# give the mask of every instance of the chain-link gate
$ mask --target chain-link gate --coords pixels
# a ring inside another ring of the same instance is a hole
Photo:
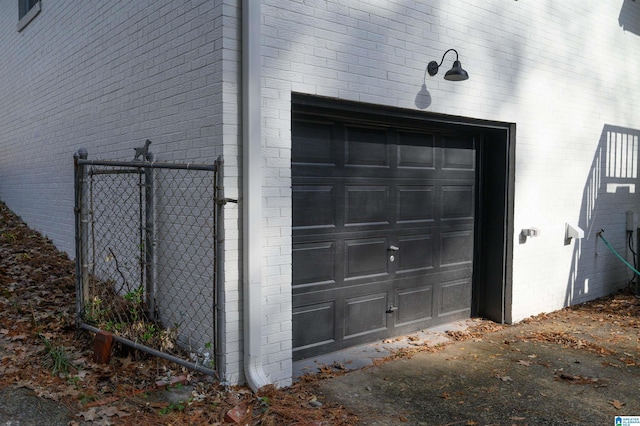
[[[104,331],[112,333],[114,340],[207,374],[216,374],[216,355],[220,353],[216,340],[217,294],[216,288],[218,237],[217,226],[222,204],[217,197],[220,162],[210,165],[155,163],[151,154],[147,154],[146,160],[126,162],[88,160],[86,149],[74,154],[75,175],[76,253],[76,313],[79,327],[95,332]]]

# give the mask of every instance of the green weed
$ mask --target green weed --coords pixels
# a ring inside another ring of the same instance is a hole
[[[51,369],[53,375],[61,375],[68,376],[71,365],[71,361],[69,356],[63,346],[55,346],[47,339],[41,336],[45,346],[43,364],[45,368]]]
[[[29,260],[31,259],[31,255],[29,253],[23,252],[25,253],[20,253],[16,254],[16,259],[19,260]]]
[[[158,334],[162,331],[154,324],[146,324],[146,329],[142,336],[142,341],[146,343],[158,336]]]
[[[161,415],[166,415],[176,411],[180,412],[184,411],[185,407],[185,403],[181,401],[178,402],[169,404],[169,405],[159,410],[158,414]]]
[[[15,241],[17,240],[17,234],[9,232],[5,233],[0,234],[0,237],[3,239],[14,242]]]
[[[142,314],[141,309],[142,309],[143,293],[143,287],[141,286],[136,289],[125,294],[124,298],[129,304],[129,313],[130,311],[132,321],[135,322],[141,318]]]

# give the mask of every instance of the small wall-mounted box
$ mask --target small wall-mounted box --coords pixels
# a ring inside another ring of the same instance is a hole
[[[573,238],[580,239],[584,238],[584,230],[582,229],[578,226],[573,224],[565,223],[565,245],[569,244]]]
[[[626,214],[626,231],[631,232],[632,232],[636,229],[635,222],[635,216],[633,211],[627,211]]]
[[[525,237],[536,237],[539,235],[540,231],[539,229],[535,228],[525,228],[521,230],[521,235]]]

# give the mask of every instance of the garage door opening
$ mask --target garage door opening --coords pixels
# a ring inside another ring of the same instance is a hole
[[[292,108],[293,279],[293,355],[295,360],[330,352],[383,338],[400,335],[473,316],[482,316],[504,323],[508,296],[509,210],[509,162],[513,130],[511,126],[467,121],[409,111],[295,95]]]

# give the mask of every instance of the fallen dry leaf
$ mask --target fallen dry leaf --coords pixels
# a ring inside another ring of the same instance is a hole
[[[627,403],[623,403],[617,400],[609,401],[609,403],[615,407],[617,409],[621,409]]]
[[[529,366],[533,363],[529,362],[531,361],[519,360],[517,364],[527,366]]]
[[[556,380],[564,380],[574,384],[592,384],[597,383],[600,379],[586,377],[579,375],[575,375],[569,374],[561,371],[555,372]]]
[[[94,407],[95,408],[90,408],[89,410],[79,413],[75,416],[79,417],[83,417],[85,421],[91,422],[95,420],[96,418],[96,410],[98,410]]]
[[[125,412],[121,410],[116,407],[110,406],[111,407],[106,407],[98,411],[98,415],[102,417],[111,417],[115,416],[120,417],[126,417],[132,415],[129,413]]]
[[[21,334],[13,336],[8,336],[7,338],[11,341],[25,340],[29,337],[25,334]]]

